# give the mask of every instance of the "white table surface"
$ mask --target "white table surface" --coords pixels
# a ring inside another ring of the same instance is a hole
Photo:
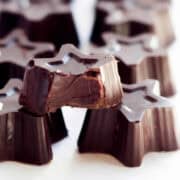
[[[6,162],[0,163],[0,180],[76,180],[80,179],[84,180],[98,180],[102,179],[107,180],[111,179],[114,180],[180,180],[180,151],[165,153],[150,153],[145,156],[141,167],[135,168],[128,168],[124,166],[111,156],[99,154],[91,154],[81,155],[77,152],[77,148],[76,144],[85,113],[85,109],[80,109],[67,107],[63,107],[63,111],[67,127],[69,131],[69,136],[62,141],[54,145],[53,146],[54,158],[49,164],[42,166],[37,166],[25,165],[20,163],[10,162]],[[78,31],[81,32],[83,45],[87,40],[88,34],[90,33],[90,29],[89,25],[93,22],[92,10],[94,4],[93,0],[77,0],[73,5],[74,16],[79,28]],[[172,7],[172,16],[177,38],[176,42],[170,50],[174,79],[176,83],[177,89],[180,89],[180,41],[177,40],[180,36],[180,0],[174,0]],[[180,95],[178,94],[171,100],[175,103],[177,111],[177,124],[178,136],[180,140],[180,136],[180,115]]]

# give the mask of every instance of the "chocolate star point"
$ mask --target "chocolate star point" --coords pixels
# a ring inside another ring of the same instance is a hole
[[[143,119],[143,116],[148,109],[167,107],[171,107],[171,103],[165,98],[155,95],[153,92],[157,85],[157,82],[153,80],[145,80],[140,83],[131,85],[123,85],[124,96],[123,97],[121,106],[119,106],[121,111],[122,111],[128,120],[132,122],[136,122]]]

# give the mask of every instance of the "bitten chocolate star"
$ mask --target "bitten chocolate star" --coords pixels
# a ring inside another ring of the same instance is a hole
[[[23,79],[25,68],[29,61],[31,59],[35,57],[49,57],[53,56],[55,52],[55,48],[52,44],[44,43],[34,43],[28,40],[23,31],[19,30],[15,30],[4,38],[0,40],[0,87],[3,87],[6,82],[11,78],[16,78]]]
[[[29,63],[29,65],[26,70],[23,86],[20,99],[21,104],[34,113],[41,114],[45,112],[51,112],[64,105],[76,106],[81,107],[92,108],[109,107],[114,106],[120,102],[122,97],[122,89],[119,74],[118,76],[117,62],[113,56],[92,54],[88,55],[82,54],[77,48],[70,44],[65,44],[67,45],[62,46],[57,56],[53,58],[49,58],[35,59]]]
[[[93,45],[89,46],[89,50],[87,50],[91,52],[106,53],[112,54],[118,61],[118,67],[121,80],[124,83],[130,84],[139,82],[146,79],[155,79],[160,81],[161,91],[162,96],[171,96],[175,94],[175,89],[174,84],[172,78],[170,66],[170,59],[166,50],[160,49],[155,37],[151,34],[145,34],[134,37],[126,37],[110,33],[104,33],[103,37],[105,44],[104,46],[100,46],[98,47]]]
[[[155,81],[151,80],[147,80],[138,84],[128,85],[123,85],[124,95],[121,103],[118,107],[110,109],[96,110],[88,110],[83,127],[81,131],[78,143],[79,151],[82,153],[90,152],[93,153],[104,153],[112,155],[124,164],[132,167],[136,166],[140,166],[144,155],[148,152],[169,151],[178,150],[178,145],[175,131],[173,109],[169,101],[165,98],[155,95],[153,92],[156,87]]]
[[[100,45],[104,42],[101,36],[103,32],[110,31],[119,34],[127,36],[135,36],[144,33],[153,33],[156,35],[161,46],[166,46],[172,43],[174,39],[174,34],[169,13],[169,7],[168,3],[157,3],[157,5],[146,9],[140,7],[135,4],[137,3],[129,2],[130,3],[124,2],[119,2],[115,3],[111,2],[98,2],[96,9],[96,19],[93,32],[91,39],[93,43]]]

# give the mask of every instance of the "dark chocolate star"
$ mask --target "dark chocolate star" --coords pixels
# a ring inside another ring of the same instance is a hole
[[[126,36],[134,36],[145,33],[152,33],[157,36],[159,42],[162,46],[166,46],[170,44],[174,39],[174,34],[170,18],[169,11],[169,7],[166,3],[160,4],[157,3],[157,5],[152,7],[146,8],[142,8],[136,5],[136,3],[125,1],[121,2],[114,3],[110,2],[99,2],[97,6],[95,26],[93,32],[92,37],[92,41],[98,44],[102,44],[103,42],[101,36],[103,32],[109,31]]]
[[[20,101],[25,107],[29,109],[34,113],[41,114],[45,112],[52,112],[63,105],[67,105],[79,107],[94,108],[98,108],[102,107],[105,108],[116,105],[120,102],[122,95],[121,83],[118,72],[117,63],[115,59],[112,55],[84,54],[74,46],[70,44],[67,44],[62,46],[59,52],[56,57],[52,58],[44,58],[38,59],[36,58],[30,62],[26,70],[25,75],[22,91],[21,92]],[[34,84],[34,77],[37,80]]]
[[[156,37],[152,34],[144,34],[133,37],[125,37],[122,35],[118,35],[114,33],[105,33],[102,35],[105,45],[97,47],[93,45],[90,45],[89,50],[91,52],[112,54],[118,61],[118,67],[120,76],[123,83],[128,84],[136,83],[141,81],[145,79],[155,79],[160,81],[161,95],[166,96],[170,96],[174,95],[176,91],[173,81],[170,65],[170,59],[166,50],[162,49]]]
[[[22,28],[25,32],[28,37],[31,41],[40,42],[49,42],[54,44],[58,50],[61,45],[67,43],[72,43],[78,45],[79,43],[77,34],[72,15],[71,9],[69,3],[65,3],[65,1],[54,0],[52,1],[44,1],[41,3],[33,3],[29,5],[24,4],[24,0],[19,3],[12,1],[5,3],[0,3],[0,10],[1,8],[0,16],[1,14],[0,24],[2,27],[0,30],[0,36],[2,37],[11,31],[16,28]]]
[[[132,85],[123,85],[124,95],[122,102],[117,108],[110,109],[92,110],[88,110],[84,123],[83,127],[81,131],[78,143],[80,153],[88,152],[93,153],[103,153],[110,154],[127,166],[133,167],[140,166],[144,156],[147,152],[173,151],[178,149],[178,143],[175,130],[173,108],[171,104],[167,99],[157,95],[153,92],[156,87],[156,82],[153,80],[147,80],[140,83]]]
[[[47,116],[37,116],[27,112],[22,109],[18,102],[19,94],[21,88],[22,82],[17,79],[11,79],[1,91],[0,89],[0,161],[15,161],[33,164],[44,164],[49,162],[52,158],[52,153],[48,126],[47,122],[50,118]]]
[[[70,44],[66,44],[62,46],[59,52],[56,57],[50,58],[41,58],[43,59],[34,58],[34,61],[35,65],[42,67],[58,73],[64,73],[77,74],[81,74],[87,71],[87,69],[96,68],[94,67],[99,67],[104,64],[109,62],[112,60],[114,60],[113,56],[96,54],[84,54],[74,46]]]
[[[153,57],[163,57],[166,55],[165,51],[159,48],[155,36],[154,38],[152,34],[145,34],[134,37],[126,37],[118,35],[111,33],[105,33],[103,36],[106,43],[106,45],[101,47],[90,46],[90,51],[95,52],[100,52],[112,54],[114,56],[120,61],[122,61],[126,66],[137,65],[141,63],[141,62],[149,59]]]
[[[132,36],[143,33],[148,32],[154,33],[158,38],[159,43],[163,46],[166,46],[170,44],[174,39],[174,34],[169,13],[169,7],[168,3],[158,3],[155,5],[151,7],[147,8],[142,8],[138,6],[137,7],[135,2],[134,4],[136,5],[129,6],[130,2],[129,4],[125,4],[121,5],[123,6],[125,10],[120,10],[116,5],[114,10],[109,14],[105,20],[107,24],[111,26],[113,30],[117,33],[122,34],[129,36],[133,35]]]
[[[20,113],[21,111],[25,111],[19,103],[19,97],[22,86],[22,81],[18,79],[12,78],[14,79],[10,79],[6,85],[5,84],[4,88],[0,89],[0,124],[1,122],[1,116],[4,116],[4,114]],[[51,132],[49,132],[50,134],[49,135],[51,139],[51,143],[54,143],[59,141],[66,137],[68,133],[65,125],[63,115],[61,109],[59,109],[54,113],[45,114],[42,116],[38,118],[45,118],[45,121],[47,121],[48,130]],[[27,115],[32,116],[32,114],[27,111],[26,113]],[[12,115],[9,119],[9,121],[13,121],[13,117]],[[34,118],[36,118],[36,115],[34,115]],[[1,146],[0,144],[0,148],[1,150]],[[0,160],[1,162],[1,157]]]
[[[52,55],[54,54],[54,49],[53,45],[45,43],[35,43],[28,40],[25,35],[23,31],[19,30],[15,30],[6,37],[5,38],[0,40],[0,64],[5,63],[9,63],[18,65],[24,67],[26,66],[29,60],[35,57],[41,56]]]
[[[123,85],[124,97],[123,95],[122,103],[119,107],[121,112],[125,115],[128,121],[133,122],[140,121],[142,120],[145,113],[148,109],[160,108],[171,107],[171,105],[169,101],[167,99],[160,96],[155,95],[154,92],[154,91],[157,87],[157,81],[151,80],[145,80],[140,83],[131,85]]]

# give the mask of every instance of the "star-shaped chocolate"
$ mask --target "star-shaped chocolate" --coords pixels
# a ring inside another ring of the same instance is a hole
[[[162,3],[157,3],[157,5],[146,9],[140,7],[135,4],[137,3],[128,2],[119,2],[115,3],[111,2],[98,2],[96,10],[96,20],[92,36],[92,41],[98,44],[102,44],[102,38],[101,36],[103,32],[110,31],[127,36],[135,36],[144,33],[154,33],[157,37],[159,41],[160,45],[165,46],[169,45],[174,39],[174,34],[173,29],[171,23],[169,12],[169,5],[166,3],[160,4]]]
[[[58,141],[64,138],[67,134],[67,130],[64,123],[61,111],[61,109],[54,113],[45,114],[41,116],[37,116],[30,113],[19,104],[19,96],[22,86],[22,81],[18,79],[11,79],[0,92],[0,145],[0,161],[16,161],[33,164],[44,164],[49,162],[52,158],[52,154],[51,143]]]
[[[18,102],[19,92],[22,86],[22,82],[17,79],[11,79],[6,85],[4,89],[0,90],[0,125],[1,123],[0,130],[0,161],[8,161],[6,160],[16,161],[33,164],[44,164],[48,162],[52,159],[52,151],[48,132],[47,121],[46,117],[38,117],[23,110],[21,110],[21,107]]]
[[[171,96],[175,94],[175,90],[174,85],[172,78],[170,66],[170,59],[168,56],[167,51],[161,48],[160,47],[156,38],[151,34],[145,34],[134,37],[126,37],[110,33],[104,33],[103,38],[106,45],[98,47],[93,45],[89,46],[89,51],[91,52],[112,54],[118,61],[119,74],[123,83],[135,83],[145,79],[150,79],[148,78],[156,79],[160,81],[161,91],[162,96]]]
[[[45,112],[51,112],[64,105],[76,106],[81,107],[92,108],[109,107],[114,106],[120,102],[122,97],[122,92],[120,79],[118,74],[117,63],[113,56],[105,55],[92,54],[88,55],[84,54],[71,44],[67,44],[62,46],[59,52],[56,57],[50,58],[34,59],[34,61],[30,62],[25,74],[24,83],[22,91],[20,100],[23,105],[34,113],[41,114]]]
[[[23,79],[24,75],[25,68],[29,61],[33,58],[52,57],[55,53],[55,49],[53,45],[48,43],[44,43],[34,42],[29,41],[26,36],[22,30],[15,30],[4,38],[0,40],[0,87],[2,87],[7,83],[9,79],[14,78]],[[61,110],[57,110],[57,112],[50,114],[46,115],[50,118],[46,118],[50,121],[48,121],[48,125],[50,128],[50,132],[51,138],[53,142],[60,140],[66,136],[67,132]],[[13,108],[18,108],[12,103],[8,103],[7,105]],[[13,102],[17,104],[18,100],[16,101],[15,102],[13,98]]]
[[[49,58],[42,58],[40,59],[36,58],[32,59],[36,65],[49,70],[49,71],[54,72],[65,74],[75,74],[79,75],[86,72],[88,68],[90,70],[94,68],[97,68],[109,62],[114,60],[113,57],[113,56],[106,55],[92,54],[84,54],[77,48],[74,45],[70,44],[66,44],[62,46],[59,52],[55,57]]]
[[[33,41],[44,42],[49,42],[53,43],[58,50],[62,44],[67,43],[72,43],[78,46],[78,39],[77,34],[72,15],[71,9],[69,4],[62,1],[47,1],[40,3],[33,3],[24,7],[24,1],[19,1],[19,4],[13,1],[8,3],[0,3],[0,12],[1,17],[0,21],[0,25],[2,28],[0,31],[0,35],[1,37],[5,35],[15,28],[22,28],[26,33],[29,39]]]
[[[6,82],[11,78],[18,78],[23,79],[25,68],[29,61],[30,60],[35,57],[50,57],[54,55],[55,53],[55,49],[53,45],[48,43],[35,43],[28,40],[23,31],[19,30],[15,30],[4,38],[0,40],[0,87],[3,87]]]
[[[110,109],[96,110],[88,110],[83,127],[81,131],[78,143],[80,153],[90,152],[93,153],[104,153],[112,155],[124,164],[132,167],[140,165],[145,154],[149,152],[169,151],[178,150],[178,144],[176,135],[175,130],[173,108],[170,102],[165,98],[159,96],[153,93],[153,92],[156,87],[157,83],[153,80],[147,80],[138,84],[128,85],[123,85],[124,95],[121,104],[115,108]]]
[[[162,57],[166,56],[166,51],[162,49],[157,45],[159,44],[154,44],[155,45],[153,48],[153,44],[151,42],[153,42],[154,38],[152,34],[146,34],[140,35],[136,37],[126,37],[119,35],[110,33],[106,33],[102,36],[104,37],[105,45],[103,46],[96,46],[90,45],[90,51],[98,53],[102,52],[111,54],[116,57],[119,61],[121,61],[127,66],[135,66],[141,63],[146,60],[153,58]]]
[[[123,88],[124,94],[121,105],[119,106],[119,110],[123,113],[127,120],[131,122],[138,122],[143,120],[145,113],[148,109],[162,108],[171,107],[172,105],[167,99],[160,96],[154,94],[154,90],[157,89],[157,81],[151,80],[146,80],[139,83],[138,84],[126,85],[124,83]]]
[[[43,57],[49,56],[53,56],[55,50],[53,45],[48,43],[36,43],[29,41],[23,31],[19,30],[15,30],[3,39],[0,39],[0,63],[7,63],[16,64],[20,66],[25,67],[32,58],[42,56]]]

